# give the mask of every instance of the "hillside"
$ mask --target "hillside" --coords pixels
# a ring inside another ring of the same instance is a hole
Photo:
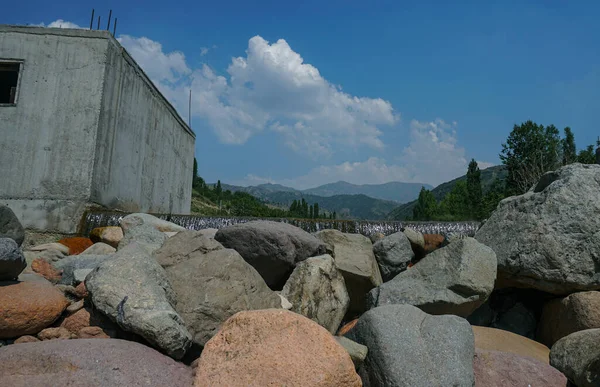
[[[244,187],[226,184],[222,184],[223,190],[229,190],[232,192],[243,192],[248,193],[263,202],[271,204],[283,209],[288,209],[292,202],[303,198],[310,204],[318,203],[321,211],[328,212],[336,212],[338,219],[361,219],[376,220],[383,219],[391,211],[398,206],[398,202],[370,197],[364,194],[346,194],[327,196],[323,196],[306,193],[306,191],[302,191],[276,184],[263,184],[256,186]],[[418,197],[418,191],[409,197],[412,199]]]
[[[488,192],[493,182],[498,179],[505,179],[507,174],[506,170],[504,165],[498,165],[482,170],[481,171],[481,181],[483,193]],[[412,215],[413,209],[416,203],[416,199],[412,201],[404,204],[396,208],[387,215],[385,219],[392,220],[404,220]],[[466,174],[453,180],[443,183],[439,185],[431,191],[438,202],[441,201],[452,189],[457,182],[466,180]]]
[[[338,195],[327,197],[307,194],[297,191],[293,192],[275,192],[268,195],[268,202],[287,208],[288,208],[294,200],[300,200],[303,198],[310,204],[318,203],[320,210],[330,212],[336,212],[338,219],[353,219],[376,220],[382,219],[399,204],[395,202],[382,200],[369,197],[365,195]]]

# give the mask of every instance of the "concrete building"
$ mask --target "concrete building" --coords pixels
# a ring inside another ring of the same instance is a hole
[[[85,209],[94,204],[126,211],[184,214],[189,213],[190,207],[195,135],[122,46],[106,31],[44,28],[0,25],[0,205],[9,205],[27,229],[74,233]]]

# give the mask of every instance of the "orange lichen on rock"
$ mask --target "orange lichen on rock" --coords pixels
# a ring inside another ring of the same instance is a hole
[[[82,237],[71,237],[69,238],[65,238],[58,241],[58,243],[65,245],[69,248],[70,255],[77,255],[81,253],[94,244],[90,238]]]
[[[423,234],[424,239],[425,243],[425,251],[427,254],[441,247],[445,239],[444,235],[438,234]]]

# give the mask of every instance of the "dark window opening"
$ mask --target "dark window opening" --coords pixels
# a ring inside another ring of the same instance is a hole
[[[19,63],[4,63],[0,62],[0,104],[14,104],[16,99],[17,87],[20,65]]]

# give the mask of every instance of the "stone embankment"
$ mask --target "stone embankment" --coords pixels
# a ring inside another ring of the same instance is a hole
[[[427,235],[407,228],[390,236],[349,234],[330,229],[311,234],[289,224],[267,221],[254,221],[214,230],[191,231],[146,214],[131,214],[122,219],[120,226],[95,229],[88,235],[32,246],[22,246],[25,232],[9,207],[0,207],[0,385],[30,387],[52,385],[87,386],[139,385],[154,386],[425,386],[600,386],[600,166],[574,164],[547,174],[525,195],[504,199],[474,237]]]

